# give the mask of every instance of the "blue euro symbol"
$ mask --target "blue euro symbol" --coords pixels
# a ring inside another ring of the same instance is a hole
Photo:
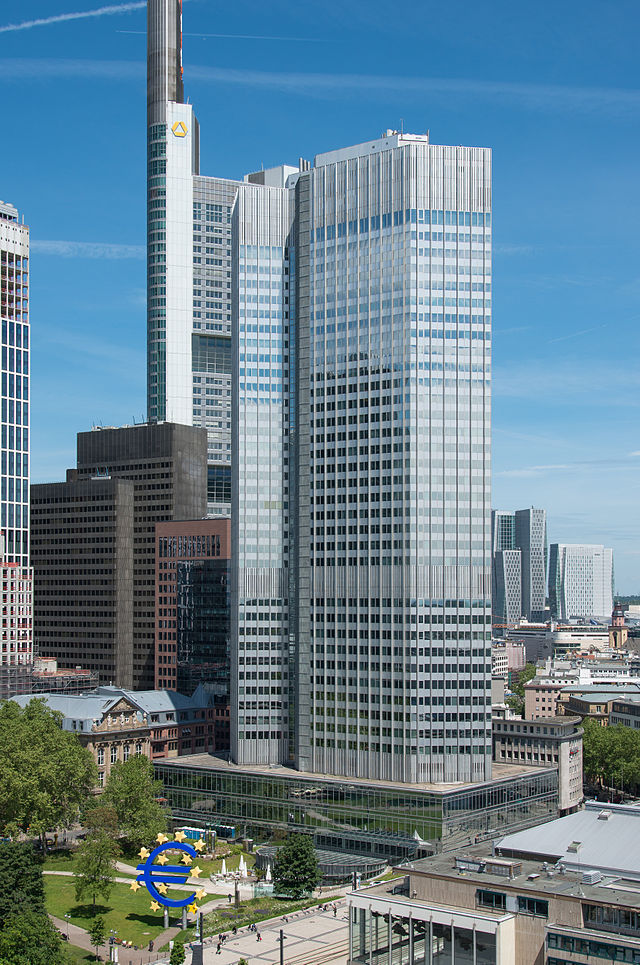
[[[193,858],[197,858],[197,853],[191,845],[178,842],[167,842],[160,845],[153,850],[145,861],[137,865],[137,870],[144,872],[137,877],[137,881],[145,886],[152,897],[159,903],[166,907],[179,908],[184,907],[193,902],[195,898],[195,892],[183,899],[171,899],[159,893],[154,884],[164,883],[170,886],[181,885],[185,883],[191,872],[189,867],[184,865],[154,865],[153,863],[160,854],[168,850],[185,852]]]

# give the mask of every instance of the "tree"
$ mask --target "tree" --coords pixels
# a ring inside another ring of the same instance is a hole
[[[311,837],[303,834],[290,834],[282,846],[278,849],[274,863],[274,881],[279,886],[278,890],[296,899],[302,897],[304,893],[313,891],[321,878],[315,849]]]
[[[115,882],[116,864],[116,859],[120,852],[119,846],[107,832],[99,828],[92,831],[82,843],[79,849],[75,875],[75,885],[76,901],[80,902],[87,893],[92,899],[93,914],[95,915],[96,899],[98,895],[107,900]]]
[[[120,832],[129,844],[135,848],[149,843],[160,832],[164,832],[167,827],[167,815],[156,799],[163,795],[163,785],[153,777],[153,765],[147,758],[137,755],[124,762],[119,762],[112,768],[101,799],[103,805],[111,807],[116,813]]]
[[[19,911],[9,918],[0,932],[0,961],[5,965],[66,965],[67,960],[59,934],[45,913],[34,911]]]
[[[524,717],[525,697],[525,684],[531,680],[536,676],[537,668],[534,663],[529,662],[525,665],[524,669],[519,672],[517,680],[512,686],[513,696],[508,697],[506,701],[509,707],[520,717]]]
[[[98,959],[98,947],[105,943],[107,937],[106,932],[106,927],[104,919],[102,916],[97,916],[92,922],[88,932],[91,943],[95,950],[95,955],[97,961]]]
[[[636,790],[640,784],[640,732],[621,724],[607,727],[601,726],[597,721],[587,718],[581,723],[584,729],[583,742],[583,758],[584,774],[587,779],[605,787],[631,791]]]
[[[36,855],[32,843],[3,842],[0,846],[0,929],[17,908],[24,912],[29,911],[44,913],[44,891],[40,858]]]
[[[174,941],[169,960],[170,965],[182,965],[185,961],[185,955],[184,944],[179,941]]]
[[[8,835],[29,829],[40,836],[44,849],[46,831],[58,827],[68,827],[77,817],[82,805],[97,782],[97,769],[90,752],[81,745],[76,735],[61,729],[62,715],[47,708],[44,699],[33,699],[23,708],[13,701],[6,701],[0,704],[0,826]]]

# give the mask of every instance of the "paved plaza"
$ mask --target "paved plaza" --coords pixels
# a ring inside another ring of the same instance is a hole
[[[236,965],[240,958],[245,957],[250,965],[279,965],[280,959],[279,930],[284,930],[284,965],[345,965],[348,951],[348,923],[345,899],[340,897],[337,901],[337,916],[329,905],[324,912],[314,908],[288,916],[288,921],[279,918],[256,924],[262,941],[257,941],[257,934],[243,927],[235,937],[230,933],[217,954],[217,937],[205,941],[204,965]]]

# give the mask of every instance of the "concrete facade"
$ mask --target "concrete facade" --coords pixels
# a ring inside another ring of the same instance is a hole
[[[156,612],[155,593],[155,523],[166,520],[204,516],[206,509],[206,432],[198,428],[168,424],[146,425],[101,429],[79,434],[77,469],[68,471],[66,483],[41,484],[32,488],[32,545],[37,573],[34,588],[34,632],[41,655],[56,658],[62,668],[83,665],[98,672],[102,682],[140,688],[154,685]]]

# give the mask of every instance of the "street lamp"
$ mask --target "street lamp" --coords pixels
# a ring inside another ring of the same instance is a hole
[[[64,917],[67,923],[67,941],[69,941],[69,924],[71,916],[70,914],[66,913],[65,912]]]
[[[278,939],[280,946],[280,965],[284,965],[284,941],[285,937],[282,928],[279,931],[279,939]]]

